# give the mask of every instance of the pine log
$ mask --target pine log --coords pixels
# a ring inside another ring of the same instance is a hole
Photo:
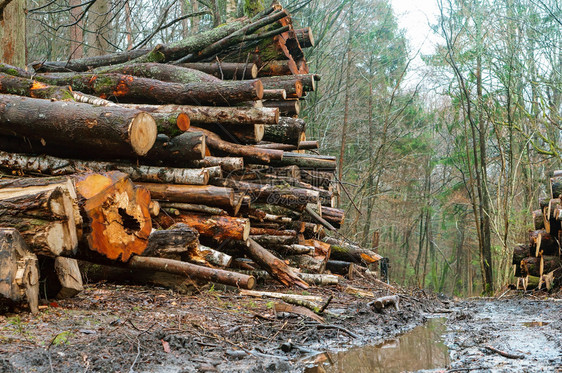
[[[73,100],[73,95],[71,91],[68,87],[53,86],[30,79],[0,73],[0,93],[17,95],[41,99],[66,100]]]
[[[368,249],[364,249],[352,244],[347,243],[331,238],[327,237],[323,240],[331,245],[331,250],[330,259],[348,261],[353,262],[359,264],[369,264],[374,263],[380,260],[382,256]]]
[[[315,43],[312,31],[313,30],[309,27],[299,29],[295,29],[294,32],[298,41],[300,46],[303,48],[315,47]]]
[[[548,233],[544,230],[529,231],[529,240],[532,252],[534,252],[534,256],[539,256],[540,251],[545,255],[558,255],[560,247],[558,241],[552,234]]]
[[[335,170],[336,166],[336,162],[335,157],[329,156],[322,156],[310,154],[304,154],[289,152],[284,152],[282,160],[278,160],[272,161],[272,165],[284,166],[295,165],[302,169],[311,169],[317,171],[331,171]],[[314,185],[318,185],[319,184],[310,183]]]
[[[192,167],[211,167],[220,166],[222,170],[226,173],[228,173],[239,170],[244,169],[244,159],[241,157],[221,157],[205,156],[205,158],[201,160],[189,160],[185,162],[185,166]]]
[[[76,253],[81,229],[81,216],[76,201],[77,197],[75,188],[71,180],[67,178],[32,178],[26,179],[4,180],[0,182],[0,225],[7,227],[13,227],[19,230],[24,240],[35,254],[55,257],[61,255],[72,255]]]
[[[264,89],[264,93],[263,98],[265,100],[286,100],[287,98],[287,94],[285,90],[283,89]]]
[[[194,204],[174,202],[162,202],[160,207],[167,209],[173,209],[197,212],[213,215],[228,215],[227,211],[217,207],[212,207],[204,205],[198,204]],[[178,210],[178,215],[180,213]]]
[[[0,228],[0,310],[10,309],[22,303],[27,303],[32,313],[38,313],[39,289],[39,273],[36,255],[28,248],[23,239],[16,229],[12,228]]]
[[[307,283],[299,278],[299,275],[290,267],[286,265],[283,261],[276,257],[252,239],[248,239],[247,253],[250,257],[270,274],[274,278],[286,286],[290,286],[295,285],[304,289],[308,289],[309,287]]]
[[[91,72],[98,74],[116,73],[121,74],[158,80],[168,82],[185,83],[183,84],[194,83],[220,83],[221,80],[204,72],[198,70],[176,65],[156,63],[131,63],[131,64],[111,66],[107,66],[96,68]]]
[[[241,241],[245,241],[249,238],[250,224],[248,219],[238,218],[227,216],[212,216],[184,212],[179,215],[172,217],[161,215],[155,218],[159,225],[165,228],[169,227],[176,222],[181,222],[198,231],[201,236],[208,237],[220,242],[230,239]]]
[[[178,136],[171,138],[165,135],[158,135],[153,146],[143,159],[148,163],[175,165],[179,167],[185,167],[191,160],[199,160],[205,157],[207,149],[207,137],[200,131],[186,132]]]
[[[71,86],[73,90],[96,95],[102,98],[117,100],[121,102],[178,104],[183,105],[187,104],[196,105],[229,105],[246,101],[260,100],[263,96],[263,86],[260,80],[230,81],[215,82],[211,84],[207,82],[197,83],[183,83],[165,82],[155,79],[143,78],[122,74],[63,73],[59,74],[45,74],[35,77],[39,82],[55,85]]]
[[[542,210],[539,209],[532,212],[533,219],[534,225],[534,229],[537,230],[543,229],[545,228],[544,223],[544,219]]]
[[[180,66],[191,69],[197,70],[221,79],[226,79],[230,80],[234,79],[238,80],[249,79],[255,79],[258,74],[258,67],[253,63],[240,63],[218,62],[210,62],[208,63],[182,63]]]
[[[281,115],[288,117],[298,116],[300,113],[300,102],[296,99],[289,99],[285,100],[268,100],[263,102],[263,106],[270,108],[278,108]]]
[[[562,262],[560,257],[557,255],[555,256],[548,256],[530,257],[524,258],[521,262],[523,277],[527,275],[535,276],[540,278],[544,274],[562,268]]]
[[[270,60],[260,66],[258,72],[258,77],[272,76],[287,75],[298,74],[298,69],[297,65],[293,59],[288,60]]]
[[[86,104],[70,102],[53,102],[46,100],[7,95],[0,95],[0,130],[2,134],[23,136],[35,139],[39,139],[43,142],[67,148],[83,156],[103,153],[104,156],[129,157],[133,154],[144,155],[151,149],[155,142],[157,130],[154,120],[149,114],[131,109],[115,107],[96,107]]]
[[[259,184],[233,180],[229,179],[217,179],[215,182],[222,186],[234,188],[235,190],[243,192],[250,196],[254,202],[264,202],[270,204],[287,206],[296,205],[304,205],[308,203],[317,203],[319,200],[319,192],[302,188],[294,188],[268,184]]]
[[[516,246],[515,245],[513,252],[512,260],[512,264],[516,265],[520,265],[521,261],[525,258],[536,253],[531,248],[529,244],[520,244]]]
[[[151,201],[150,193],[147,189],[135,186],[126,174],[116,171],[102,174],[90,173],[77,175],[74,179],[80,205],[88,229],[84,231],[84,237],[90,250],[98,253],[111,260],[126,262],[133,254],[142,254],[147,246],[152,227],[149,206]]]
[[[297,146],[300,142],[304,140],[306,124],[304,120],[295,118],[281,117],[277,125],[266,126],[263,140],[278,143],[289,144]]]
[[[248,289],[252,289],[255,284],[255,278],[253,277],[223,270],[200,266],[194,264],[163,258],[154,258],[133,256],[127,264],[127,268],[166,272],[181,275],[192,278]]]
[[[213,186],[203,186],[183,185],[165,184],[143,183],[141,182],[136,184],[149,190],[152,198],[163,201],[196,204],[218,207],[229,211],[236,206],[235,195],[233,189]]]
[[[55,176],[79,173],[85,170],[89,170],[97,172],[120,171],[129,175],[132,181],[136,181],[201,185],[207,185],[209,178],[209,168],[197,169],[189,169],[136,165],[121,163],[90,161],[60,158],[49,156],[30,156],[26,154],[9,153],[0,151],[0,167],[12,170],[17,170],[27,172],[35,172]],[[216,170],[212,170],[216,175]]]
[[[176,113],[181,112],[185,113],[189,116],[191,124],[196,126],[204,124],[241,125],[252,125],[256,123],[269,124],[277,124],[279,121],[279,110],[276,108],[251,108],[229,107],[189,106],[191,105],[172,105],[122,104],[122,106],[133,108],[153,113]]]
[[[250,162],[261,163],[268,163],[273,160],[281,161],[283,157],[283,152],[281,151],[255,148],[255,147],[236,144],[223,140],[213,132],[195,127],[191,127],[189,131],[199,131],[204,133],[206,137],[206,142],[209,147],[213,149],[229,155],[242,156]]]

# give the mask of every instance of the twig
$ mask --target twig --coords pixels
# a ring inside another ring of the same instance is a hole
[[[132,373],[134,372],[133,368],[137,361],[140,355],[140,341],[138,337],[137,338],[137,354],[129,370],[130,373]]]
[[[336,329],[346,333],[347,334],[353,337],[353,338],[360,339],[360,336],[343,327],[337,326],[338,325],[326,324],[320,324],[316,325],[317,329]]]
[[[330,295],[328,299],[321,307],[318,311],[319,314],[323,313],[332,300],[333,299],[333,295]]]
[[[509,353],[495,348],[491,346],[488,345],[484,347],[486,349],[496,353],[504,357],[512,359],[524,359],[525,357],[524,355],[514,354]]]

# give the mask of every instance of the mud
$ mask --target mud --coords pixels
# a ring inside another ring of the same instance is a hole
[[[447,324],[448,330],[445,336],[445,343],[449,346],[451,362],[448,371],[493,372],[562,372],[562,302],[558,299],[544,299],[514,298],[502,300],[465,301],[456,304],[454,313],[450,317]],[[487,346],[514,356],[511,358],[501,356],[498,352],[491,351]]]
[[[335,296],[328,307],[329,313],[322,324],[301,315],[274,312],[272,299],[241,297],[236,290],[200,289],[197,295],[183,295],[159,288],[105,284],[89,285],[77,298],[47,304],[36,317],[25,313],[1,316],[0,345],[0,372],[303,372],[305,368],[332,361],[332,351],[341,350],[357,345],[376,344],[405,332],[425,322],[427,314],[446,306],[436,298],[422,293],[401,293],[400,310],[390,309],[378,314],[367,302],[373,300],[344,292],[345,285],[311,290],[305,293],[324,297]],[[364,289],[372,291],[378,296],[388,295],[388,291],[365,285]],[[291,292],[287,289],[271,286],[266,290]]]

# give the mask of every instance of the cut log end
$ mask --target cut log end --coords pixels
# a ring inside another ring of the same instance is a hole
[[[185,131],[186,131],[189,129],[190,125],[190,120],[189,116],[185,113],[181,112],[183,113],[178,114],[177,119],[177,126],[180,130]]]
[[[155,143],[157,134],[157,126],[152,116],[147,113],[141,112],[133,118],[129,127],[129,133],[131,145],[136,154],[145,156]]]
[[[256,91],[256,96],[260,101],[263,97],[264,93],[264,88],[262,83],[258,78],[253,84],[253,85]]]
[[[252,79],[253,79],[257,78],[258,74],[258,68],[256,64],[253,64],[250,70],[250,75]]]

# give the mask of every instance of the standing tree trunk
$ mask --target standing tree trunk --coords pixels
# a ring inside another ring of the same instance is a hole
[[[0,61],[9,64],[20,67],[26,66],[26,51],[25,16],[26,0],[2,0],[0,4],[5,6],[0,7]]]
[[[83,58],[84,54],[83,41],[84,43],[83,19],[80,18],[84,10],[79,5],[81,4],[81,0],[69,0],[69,6],[73,8],[70,9],[69,22],[72,26],[69,27],[70,44],[70,48],[69,53],[70,59]],[[128,9],[128,2],[125,7]]]

